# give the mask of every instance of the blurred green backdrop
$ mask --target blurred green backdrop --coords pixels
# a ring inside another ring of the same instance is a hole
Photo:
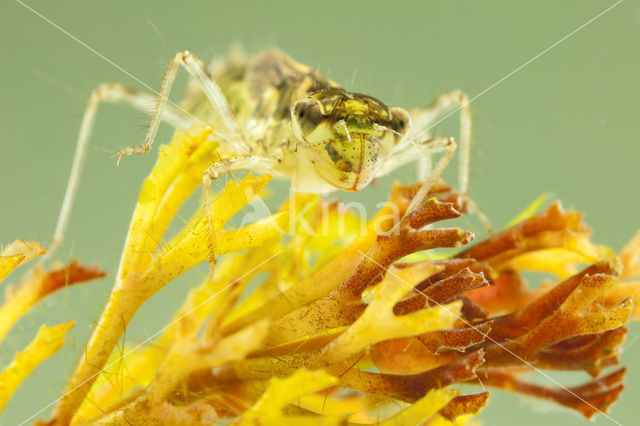
[[[399,107],[426,106],[440,93],[459,88],[474,97],[615,3],[593,0],[520,2],[504,1],[325,1],[308,2],[254,1],[139,1],[86,2],[31,0],[26,4],[150,86],[158,88],[170,59],[178,50],[189,49],[205,59],[226,54],[233,43],[240,44],[250,53],[276,46],[352,90],[371,94]],[[626,0],[476,99],[470,193],[498,228],[541,193],[550,191],[568,207],[584,211],[597,241],[619,249],[640,226],[640,190],[638,121],[640,116],[640,4]],[[19,238],[47,242],[51,236],[66,183],[80,121],[91,90],[101,82],[116,81],[142,89],[137,82],[17,2],[10,0],[0,4],[0,130],[0,178],[3,184],[0,218],[0,243]],[[125,159],[117,170],[111,156],[121,147],[141,143],[149,118],[122,106],[103,105],[100,109],[84,175],[67,238],[57,257],[65,260],[75,257],[98,264],[113,275],[139,187],[157,154]],[[74,318],[78,322],[65,348],[41,366],[20,388],[0,419],[1,426],[19,423],[56,398],[73,367],[110,291],[109,278],[58,292],[20,320],[0,349],[0,367],[33,337],[37,326]],[[556,407],[497,391],[481,417],[486,425],[586,424],[578,415]],[[136,315],[126,340],[132,344],[143,339],[164,324],[189,287],[196,285],[206,272],[197,269],[167,287]],[[640,387],[640,324],[634,324],[621,361],[630,366],[625,393],[609,414],[621,424],[636,424]],[[435,133],[450,134],[456,129],[457,116],[445,121]],[[410,182],[415,174],[409,167],[393,176]],[[182,74],[171,99],[178,100],[186,77]],[[586,381],[585,375],[561,378],[565,383]],[[165,143],[171,132],[165,126],[156,141]],[[374,200],[375,187],[357,198]],[[595,424],[613,423],[600,415]]]

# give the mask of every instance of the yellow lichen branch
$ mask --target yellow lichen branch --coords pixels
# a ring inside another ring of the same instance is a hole
[[[0,282],[2,282],[6,276],[19,266],[35,258],[44,254],[47,251],[36,242],[26,242],[22,240],[16,240],[4,248],[0,254]]]
[[[324,416],[314,421],[309,422],[308,416],[295,416],[283,414],[283,410],[287,405],[295,403],[297,399],[307,394],[319,391],[333,385],[337,384],[338,380],[334,377],[322,371],[312,371],[301,369],[284,379],[273,378],[259,400],[244,414],[241,420],[235,423],[239,426],[249,426],[257,423],[266,424],[299,424],[330,425],[339,423],[342,419],[331,416]]]
[[[18,320],[30,309],[48,295],[67,286],[106,276],[104,272],[93,266],[85,266],[74,260],[64,266],[57,265],[46,270],[37,265],[25,272],[18,282],[6,288],[4,301],[0,307],[0,343]],[[43,361],[57,352],[65,342],[64,336],[74,326],[74,322],[70,321],[53,327],[42,326],[33,340],[24,350],[15,355],[13,360],[0,375],[0,414],[7,402],[24,379]],[[13,270],[46,252],[38,243],[17,240],[4,248],[0,256],[0,283],[5,279]]]
[[[180,206],[201,183],[201,177],[207,166],[218,158],[216,151],[217,144],[209,141],[210,128],[195,127],[185,133],[177,132],[172,143],[162,148],[157,163],[142,187],[129,229],[114,288],[102,315],[71,380],[67,384],[66,389],[54,412],[53,423],[67,424],[71,419],[104,366],[117,343],[134,314],[145,301],[172,280],[190,268],[210,258],[210,232],[202,214],[198,213],[186,227],[167,244],[162,244],[168,226]],[[247,175],[240,183],[229,182],[223,192],[215,199],[212,209],[214,213],[213,232],[218,254],[239,250],[258,245],[265,240],[278,235],[287,225],[286,212],[274,215],[236,230],[223,231],[223,226],[239,210],[254,198],[268,183],[269,177]]]
[[[591,233],[579,214],[554,203],[539,212],[543,199],[537,200],[504,230],[472,245],[473,232],[441,226],[467,212],[468,200],[440,181],[425,195],[421,185],[395,185],[387,202],[369,222],[345,209],[337,202],[315,195],[295,194],[284,202],[279,212],[231,230],[227,222],[265,191],[270,177],[249,175],[218,188],[212,202],[210,219],[200,208],[176,235],[166,234],[180,207],[201,186],[203,170],[220,159],[209,128],[195,127],[186,132],[175,132],[174,140],[160,151],[157,163],[142,186],[129,229],[112,295],[48,424],[281,424],[392,424],[465,425],[487,404],[490,391],[462,395],[452,386],[467,383],[508,390],[552,401],[589,417],[608,410],[621,394],[625,369],[607,370],[618,363],[629,320],[636,313],[640,278],[640,233],[618,254],[591,241]],[[147,340],[112,353],[130,321],[144,302],[188,269],[216,257],[213,272],[190,293],[171,319]],[[101,274],[74,262],[64,267],[32,271],[19,282],[0,314],[9,326],[29,307],[54,290]],[[544,370],[581,371],[590,378],[584,384],[567,388],[528,381],[526,374]],[[41,251],[37,246],[18,242],[4,251],[0,271],[4,275]],[[541,287],[530,289],[525,272],[543,272],[547,278]]]
[[[13,360],[0,374],[0,412],[2,412],[7,402],[24,379],[40,364],[45,360],[54,354],[64,345],[66,333],[74,326],[74,322],[72,321],[51,327],[41,326],[32,342],[22,351],[15,355]]]

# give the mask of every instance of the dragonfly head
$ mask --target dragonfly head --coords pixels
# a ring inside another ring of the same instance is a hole
[[[320,177],[334,187],[349,191],[357,191],[368,185],[374,177],[392,148],[404,138],[411,124],[410,115],[402,108],[391,108],[382,102],[369,96],[332,88],[315,93],[296,102],[291,111],[294,132],[299,142],[300,151],[311,161]]]

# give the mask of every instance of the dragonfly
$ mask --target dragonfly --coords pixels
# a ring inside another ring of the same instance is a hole
[[[190,51],[178,52],[171,62],[159,92],[148,93],[117,83],[103,83],[92,92],[81,123],[73,164],[49,253],[61,244],[67,226],[99,104],[103,102],[125,104],[151,115],[151,123],[142,145],[123,148],[117,154],[119,160],[126,155],[149,153],[161,122],[185,131],[195,125],[206,125],[212,129],[211,137],[220,143],[221,159],[208,167],[203,177],[204,203],[207,214],[211,217],[210,185],[213,181],[223,175],[240,171],[259,172],[290,180],[296,191],[326,194],[334,190],[359,191],[368,186],[372,181],[412,162],[418,162],[418,173],[423,185],[414,201],[427,194],[452,158],[458,144],[453,137],[432,137],[429,129],[457,110],[460,116],[458,193],[467,195],[471,138],[471,115],[468,97],[458,89],[440,96],[426,108],[409,110],[390,106],[372,96],[348,91],[310,67],[294,60],[279,50],[269,50],[250,56],[237,52],[208,66]],[[178,71],[182,66],[190,76],[185,99],[180,105],[170,101],[169,96]],[[432,156],[438,153],[442,154],[436,165],[432,168]]]

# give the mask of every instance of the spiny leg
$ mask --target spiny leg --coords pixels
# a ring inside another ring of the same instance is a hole
[[[424,178],[421,188],[411,202],[406,212],[407,215],[419,206],[423,204],[436,181],[437,182],[452,158],[456,149],[456,143],[454,138],[449,137],[447,138],[440,138],[426,139],[423,143],[417,144],[415,149],[417,154],[421,157],[426,154],[430,156],[437,152],[444,151],[441,157],[429,175]]]
[[[213,132],[218,136],[234,145],[239,151],[250,154],[250,150],[244,141],[240,128],[230,108],[224,95],[207,68],[197,57],[188,51],[178,52],[171,62],[162,84],[159,96],[148,132],[142,145],[125,148],[117,154],[121,157],[126,155],[146,153],[150,150],[158,129],[160,118],[167,105],[170,92],[177,73],[181,65],[183,66],[205,94],[215,111],[214,126]]]
[[[70,215],[71,210],[80,181],[81,174],[98,107],[101,102],[123,103],[150,114],[150,109],[156,101],[156,96],[141,91],[115,83],[105,83],[94,89],[88,102],[81,124],[70,174],[55,230],[46,255],[40,258],[41,263],[53,253],[62,243]],[[159,118],[174,127],[185,130],[191,127],[194,123],[193,119],[172,107],[165,110]]]
[[[432,155],[444,150],[445,153],[438,163],[435,169],[429,169],[429,173],[420,177],[420,180],[426,182],[423,186],[426,190],[423,196],[426,195],[436,181],[441,175],[450,161],[456,148],[455,141],[451,138],[435,138],[431,139],[425,139],[422,143],[412,144],[407,148],[397,151],[386,159],[383,167],[379,173],[379,177],[389,173],[394,170],[414,161],[422,159],[426,157],[430,160]],[[488,218],[477,205],[467,194],[459,194],[469,206],[471,211],[477,215],[482,224],[490,234],[492,231],[492,225]],[[442,141],[449,139],[453,142],[453,147],[449,148],[447,143]],[[419,198],[416,195],[415,199]]]
[[[202,185],[203,193],[203,212],[208,225],[209,235],[209,245],[210,277],[211,279],[216,262],[217,244],[214,232],[214,221],[212,209],[211,190],[211,183],[219,177],[223,175],[239,171],[249,170],[269,173],[277,161],[273,159],[262,158],[251,155],[224,158],[208,167],[203,176],[203,181]]]
[[[426,156],[430,157],[436,153],[443,152],[443,154],[430,174],[421,179],[423,183],[420,189],[410,204],[406,212],[408,214],[419,205],[421,205],[433,186],[440,177],[452,158],[456,149],[456,143],[453,137],[437,137],[435,138],[426,138],[416,143],[412,143],[402,150],[397,150],[384,160],[385,161],[377,176],[383,176],[409,163]]]
[[[492,226],[490,221],[475,202],[468,195],[468,191],[470,168],[471,134],[472,123],[471,118],[470,102],[467,95],[459,90],[455,90],[442,95],[433,103],[414,118],[414,122],[408,139],[412,140],[426,135],[430,129],[434,127],[449,116],[459,110],[460,115],[460,141],[458,175],[458,191],[469,205],[472,212],[478,215],[479,219],[488,232],[492,233]],[[430,157],[421,157],[418,163],[418,173],[420,179],[424,179],[432,173]]]
[[[457,110],[460,112],[460,134],[459,138],[460,148],[459,152],[458,189],[461,194],[466,195],[468,192],[468,188],[470,161],[471,137],[471,112],[467,95],[458,90],[441,95],[438,99],[414,118],[410,134],[408,136],[409,140],[424,138],[430,129],[435,126]],[[429,173],[430,161],[426,158],[419,163],[419,174],[423,178]]]

